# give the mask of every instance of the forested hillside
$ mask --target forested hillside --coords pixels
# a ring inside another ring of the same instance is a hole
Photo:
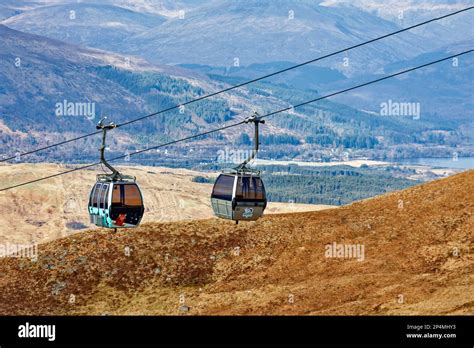
[[[380,168],[371,168],[366,166],[359,168],[348,166],[314,167],[303,167],[295,165],[284,166],[280,165],[264,165],[257,168],[261,170],[269,200],[275,202],[339,205],[344,205],[359,200],[406,188],[418,184],[419,181],[405,179],[410,170],[400,175],[395,175],[393,169],[388,167]],[[202,176],[193,177],[193,181],[200,183],[213,183],[214,179],[209,179]],[[213,166],[213,170],[217,170],[226,166]]]

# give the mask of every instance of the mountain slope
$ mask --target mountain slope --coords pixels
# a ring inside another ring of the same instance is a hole
[[[161,110],[227,87],[237,81],[214,79],[182,68],[148,63],[138,57],[126,57],[113,53],[76,46],[59,41],[17,31],[0,25],[1,60],[7,62],[0,68],[0,141],[6,145],[2,156],[14,155],[16,151],[25,151],[94,131],[96,122],[104,116],[117,123]],[[362,157],[381,158],[395,152],[388,148],[396,144],[418,142],[420,151],[412,147],[419,156],[425,151],[432,152],[433,146],[421,132],[436,132],[443,120],[436,122],[423,118],[417,121],[404,117],[390,117],[376,116],[327,100],[295,110],[295,113],[272,117],[262,131],[266,158],[295,158],[311,160],[332,157],[334,151],[348,151],[352,158]],[[201,101],[186,107],[183,113],[173,110],[117,130],[109,140],[113,156],[123,155],[153,144],[157,144],[216,128],[224,123],[242,119],[256,109],[262,114],[287,107],[289,102],[296,103],[313,99],[319,91],[295,91],[291,88],[263,82]],[[27,160],[70,161],[81,162],[95,160],[99,138],[95,137],[30,156]],[[235,149],[248,148],[250,143],[239,142],[244,134],[252,130],[248,127],[241,127],[199,139],[199,157],[194,154],[194,164],[206,160],[212,162],[224,145],[232,144]],[[466,156],[458,134],[452,132],[449,136],[450,145],[435,148],[436,155],[452,154],[451,144],[457,145],[456,151]],[[63,112],[57,115],[58,107],[67,103],[75,107],[82,105],[95,109],[91,115],[82,112],[70,114]],[[142,164],[153,165],[163,157],[148,153],[139,157]],[[183,155],[189,155],[187,146],[180,146],[181,160],[190,162]],[[268,70],[264,67],[257,67],[256,75]],[[342,78],[340,74],[331,72],[329,78]],[[188,162],[179,164],[190,167]]]
[[[113,53],[77,46],[40,36],[21,32],[0,25],[0,58],[4,63],[0,69],[0,139],[7,147],[1,155],[12,155],[12,148],[22,149],[35,148],[94,131],[96,122],[104,116],[117,123],[177,104],[182,100],[196,94],[201,95],[206,91],[214,91],[215,85],[195,73],[176,67],[152,64],[136,57],[126,57]],[[206,113],[229,114],[227,104],[219,98],[201,103],[201,110],[189,107],[186,114],[171,112],[139,124],[123,132],[119,130],[117,143],[127,143],[119,151],[123,154],[126,150],[130,152],[143,141],[137,134],[156,134],[156,138],[151,140],[157,143],[164,138],[190,134],[200,126],[207,127],[207,122],[201,119]],[[77,142],[58,151],[39,153],[41,155],[64,160],[67,156],[63,151],[75,151],[71,158],[79,159],[92,148],[96,149],[98,138],[90,142]],[[123,84],[123,80],[134,83],[132,87]],[[146,89],[140,89],[142,81],[147,82]],[[179,122],[184,120],[189,124],[184,126]],[[115,74],[122,80],[110,78]],[[68,112],[71,104],[73,112]]]
[[[454,12],[469,7],[473,4],[471,0],[451,0],[447,1],[431,0],[385,0],[382,2],[378,0],[327,0],[323,2],[328,6],[337,7],[354,6],[360,9],[388,20],[392,21],[398,25],[405,27],[440,16],[450,12]],[[433,23],[425,27],[418,28],[413,31],[431,41],[435,45],[443,45],[452,43],[455,39],[463,39],[458,33],[468,33],[473,34],[473,30],[472,23],[474,14],[471,11],[462,13],[454,17],[447,18],[441,21]]]
[[[37,262],[12,258],[0,260],[0,314],[308,314],[470,314],[474,314],[474,264],[472,232],[474,228],[473,182],[474,171],[468,171],[445,179],[360,202],[338,209],[316,212],[267,216],[255,223],[236,224],[215,219],[175,223],[150,223],[132,231],[122,231],[115,234],[103,230],[86,232],[41,245]],[[327,244],[364,245],[363,259],[325,257]]]
[[[3,21],[4,25],[20,30],[41,35],[74,44],[84,44],[88,46],[112,51],[126,38],[158,26],[167,19],[157,14],[140,13],[113,5],[103,4],[70,3],[38,7],[11,17]]]
[[[104,66],[112,66],[137,72],[148,71],[182,77],[193,77],[192,73],[186,72],[182,69],[160,65],[152,65],[136,57],[130,59],[113,53],[70,45],[63,42],[21,32],[0,25],[0,41],[2,48],[0,57],[4,63],[0,71],[2,83],[0,87],[0,109],[2,120],[14,130],[25,128],[36,121],[36,131],[45,125],[48,131],[67,128],[74,130],[95,124],[101,114],[112,115],[118,110],[131,114],[143,113],[145,109],[142,99],[113,82],[94,73],[93,68]],[[62,103],[63,99],[72,102],[95,102],[95,115],[75,115],[75,117],[62,117],[56,114],[56,103]]]
[[[282,60],[296,62],[312,58],[399,29],[396,24],[351,6],[342,9],[319,5],[316,1],[305,0],[296,2],[289,0],[265,1],[252,0],[248,1],[212,1],[190,7],[184,4],[179,6],[163,5],[173,11],[185,9],[184,17],[164,17],[158,14],[140,13],[112,5],[94,5],[86,3],[69,3],[36,8],[4,20],[4,24],[16,29],[78,44],[139,56],[153,62],[180,64],[186,63],[219,66],[233,66],[235,57],[239,58],[241,66]],[[342,68],[342,56],[322,63],[342,70],[346,73],[355,73],[361,69],[376,68],[384,64],[419,54],[433,46],[434,40],[429,41],[409,32],[373,45],[364,49],[348,53],[352,63],[348,67]],[[76,20],[69,19],[69,11],[76,11]],[[155,3],[155,11],[160,7]]]
[[[158,27],[127,39],[124,43],[131,52],[136,54],[140,51],[147,59],[155,59],[168,63],[182,63],[205,64],[215,66],[234,66],[234,58],[238,58],[240,66],[246,66],[253,63],[264,63],[282,60],[296,62],[303,61],[331,51],[352,45],[373,36],[396,30],[396,26],[392,23],[354,8],[347,8],[342,11],[322,6],[312,1],[296,1],[282,0],[269,2],[253,1],[232,1],[224,2],[216,1],[193,10],[182,19],[177,18],[167,21]],[[402,39],[396,38],[385,43],[377,44],[365,50],[350,53],[351,65],[345,69],[346,74],[355,72],[362,62],[375,66],[385,61],[390,61],[396,56],[407,57],[429,46],[415,35],[408,33]],[[342,69],[342,58],[330,60],[321,64]],[[167,47],[162,51],[157,53],[152,47]],[[182,51],[188,52],[183,56]]]
[[[474,116],[473,110],[474,88],[472,81],[474,74],[474,54],[470,53],[459,57],[455,60],[450,60],[407,74],[403,79],[392,79],[379,84],[362,89],[352,94],[348,94],[334,98],[340,102],[357,107],[363,110],[369,110],[379,113],[381,103],[389,101],[419,102],[421,109],[420,119],[429,120],[445,127],[451,127],[455,125],[471,123]],[[438,50],[423,54],[411,59],[387,65],[383,69],[383,74],[391,74],[472,49],[474,45],[474,35],[467,35],[466,41],[461,41]],[[355,83],[375,79],[381,75],[374,75],[332,84],[332,88],[342,88],[350,86]]]

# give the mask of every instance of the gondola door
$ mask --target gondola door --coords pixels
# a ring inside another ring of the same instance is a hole
[[[107,223],[108,211],[108,194],[110,183],[102,183],[98,182],[93,188],[90,195],[89,204],[88,211],[89,209],[90,219],[91,223],[103,227],[109,227]]]
[[[119,228],[125,227],[129,228],[138,226],[140,222],[144,212],[143,200],[141,192],[135,183],[115,183],[110,194],[110,201],[108,227]]]
[[[237,221],[241,220],[250,221],[256,220],[262,216],[267,204],[265,189],[263,183],[263,182],[259,176],[245,175],[241,176],[236,176],[236,182],[233,203],[234,212],[233,219]]]
[[[221,174],[217,179],[214,185],[211,198],[211,204],[214,212],[216,216],[227,219],[233,219],[233,210],[232,208],[233,196],[235,189],[235,176],[231,175]]]

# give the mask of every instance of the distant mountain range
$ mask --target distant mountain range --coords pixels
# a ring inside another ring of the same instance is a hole
[[[75,4],[62,5],[42,6],[6,19],[3,24],[15,29],[56,39],[73,44],[77,44],[119,52],[123,42],[128,38],[158,26],[167,20],[159,15],[143,14],[116,6],[96,4],[73,3]]]
[[[391,17],[395,12],[371,11],[372,1],[359,1],[352,5],[339,1],[326,1],[319,4],[309,1],[162,1],[82,1],[8,1],[0,5],[1,60],[5,62],[0,69],[0,141],[12,148],[25,149],[92,131],[99,117],[106,116],[117,122],[131,119],[294,64],[398,29],[406,24]],[[465,156],[474,153],[472,120],[473,112],[472,56],[463,56],[456,67],[448,62],[301,109],[274,120],[263,130],[268,158],[328,159],[349,152],[351,156],[377,157],[450,156],[454,150]],[[170,112],[119,131],[113,147],[122,152],[200,132],[248,115],[254,110],[268,112],[368,80],[473,47],[473,38],[468,24],[474,14],[466,13],[435,24],[435,32],[446,30],[450,34],[433,36],[426,29],[408,32],[272,78],[190,106],[184,113]],[[465,4],[460,2],[440,7],[417,1],[404,2],[405,18],[424,20],[429,13],[433,16],[462,8]],[[213,158],[219,146],[229,142],[235,146],[250,146],[249,140],[239,132],[228,131],[202,140],[205,146],[204,157]],[[90,150],[98,144],[76,143],[59,150],[46,152],[36,159],[90,159]],[[383,103],[419,103],[421,115],[380,115]],[[88,117],[87,112],[87,107],[94,108],[94,117]],[[452,35],[457,30],[462,30],[462,35]]]
[[[397,30],[396,24],[353,7],[338,8],[315,5],[314,1],[297,1],[285,0],[271,1],[247,0],[243,1],[212,1],[184,12],[183,17],[165,17],[159,14],[139,13],[119,6],[84,3],[71,3],[48,6],[41,6],[4,20],[3,24],[22,31],[38,34],[76,44],[140,56],[154,62],[177,64],[203,64],[215,66],[234,66],[235,59],[239,59],[239,65],[245,66],[254,63],[265,63],[275,61],[290,61],[295,62],[308,59],[336,49],[340,49],[379,35]],[[413,33],[404,33],[403,36],[388,39],[365,49],[347,53],[352,63],[345,69],[347,73],[355,73],[358,68],[371,66],[375,69],[390,62],[411,57],[433,47],[432,43]],[[342,56],[322,64],[333,66],[342,66]]]
[[[426,19],[426,12],[432,17],[462,8],[463,4],[441,7],[432,5],[437,11],[427,11],[426,7],[409,7],[404,18],[405,22],[394,22],[362,9],[364,3],[358,2],[359,8],[343,2],[318,2],[306,0],[295,1],[289,0],[265,1],[256,0],[214,1],[205,2],[182,1],[177,3],[166,1],[106,1],[99,4],[88,1],[78,3],[73,1],[45,1],[36,7],[5,19],[2,24],[18,30],[38,34],[72,43],[143,57],[150,61],[168,64],[198,64],[233,67],[237,57],[240,66],[278,61],[299,62],[394,31],[405,25]],[[472,32],[473,13],[464,13],[410,32],[399,35],[347,53],[350,62],[349,66],[343,66],[343,57],[337,57],[320,63],[340,70],[347,74],[362,74],[375,71],[386,64],[414,57],[427,51],[434,50],[460,39],[455,34]]]

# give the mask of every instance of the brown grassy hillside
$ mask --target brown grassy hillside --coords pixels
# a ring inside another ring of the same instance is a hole
[[[257,222],[236,224],[215,219],[196,221],[145,224],[139,229],[113,234],[105,230],[83,232],[41,245],[36,263],[26,259],[0,259],[0,314],[284,314],[313,315],[346,314],[351,315],[370,314],[474,314],[474,171],[468,171],[452,177],[334,209],[316,212],[270,215]],[[359,244],[365,247],[365,260],[325,257],[325,245],[333,243]]]

